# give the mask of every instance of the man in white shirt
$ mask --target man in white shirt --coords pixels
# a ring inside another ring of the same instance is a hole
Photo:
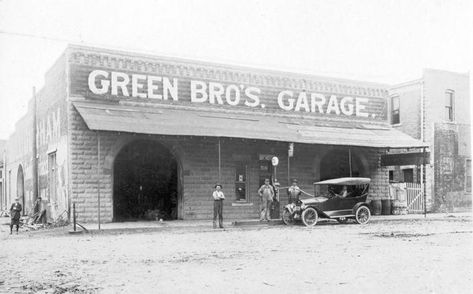
[[[218,215],[219,225],[220,228],[224,228],[223,225],[223,214],[222,216],[223,208],[223,201],[225,198],[224,194],[222,190],[222,186],[221,184],[217,184],[216,186],[215,184],[215,190],[212,195],[212,196],[214,200],[214,207],[213,228],[217,228],[217,217]]]

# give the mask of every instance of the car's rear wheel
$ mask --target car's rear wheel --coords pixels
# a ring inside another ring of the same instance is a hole
[[[344,217],[339,217],[341,218],[337,218],[337,221],[342,224],[346,224],[348,222],[348,218]]]
[[[290,212],[287,208],[283,210],[282,219],[284,224],[290,226],[288,225],[293,225],[295,221],[292,214]]]
[[[316,210],[314,208],[310,207],[306,209],[305,209],[302,214],[302,222],[303,222],[305,226],[310,227],[315,226],[318,220],[318,214]]]
[[[371,216],[369,208],[365,206],[360,206],[356,211],[355,215],[355,219],[358,224],[365,224],[369,221]]]

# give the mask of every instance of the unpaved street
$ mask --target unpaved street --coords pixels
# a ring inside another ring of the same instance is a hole
[[[318,225],[314,228],[277,226],[229,227],[224,231],[201,227],[170,229],[152,232],[116,233],[107,233],[72,236],[60,231],[8,236],[3,227],[0,242],[0,291],[7,293],[96,293],[319,293],[469,293],[473,287],[473,239],[471,217],[459,216],[427,220],[407,220],[375,221],[364,226],[352,224],[342,225],[335,223]]]

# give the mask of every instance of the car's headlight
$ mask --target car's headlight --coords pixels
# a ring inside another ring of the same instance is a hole
[[[306,207],[306,206],[303,202],[301,205],[301,209],[305,209]]]

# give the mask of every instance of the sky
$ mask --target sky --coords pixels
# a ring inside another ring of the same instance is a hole
[[[62,1],[45,0],[41,1],[0,0],[0,139],[6,139],[14,130],[15,122],[25,114],[28,100],[32,97],[32,87],[40,89],[44,82],[44,75],[70,43],[208,61],[376,82],[393,84],[421,78],[423,68],[433,68],[465,73],[473,70],[473,0],[408,0],[296,0],[212,1],[208,0],[166,1],[155,0],[111,1],[100,0]]]

